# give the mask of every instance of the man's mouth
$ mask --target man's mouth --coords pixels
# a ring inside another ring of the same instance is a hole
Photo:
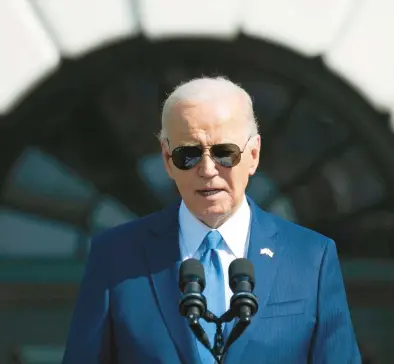
[[[202,189],[197,191],[200,195],[205,196],[209,196],[214,195],[223,191],[223,189]]]

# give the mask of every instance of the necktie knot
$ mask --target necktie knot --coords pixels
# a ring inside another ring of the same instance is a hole
[[[211,250],[217,249],[222,239],[222,237],[220,233],[216,230],[211,230],[205,237],[203,243],[203,252],[205,253]]]

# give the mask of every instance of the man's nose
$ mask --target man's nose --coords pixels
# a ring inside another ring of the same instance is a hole
[[[210,178],[218,174],[217,166],[215,162],[212,159],[208,150],[205,150],[202,156],[202,159],[198,165],[199,169],[199,175],[202,177]]]

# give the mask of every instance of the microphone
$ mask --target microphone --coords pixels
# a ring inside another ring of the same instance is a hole
[[[181,315],[186,317],[194,322],[204,315],[207,309],[206,299],[202,294],[202,292],[205,288],[206,283],[204,269],[199,260],[191,258],[186,260],[181,264],[179,272],[179,287],[183,295],[180,300],[179,307]]]
[[[235,316],[239,317],[241,321],[250,321],[251,317],[255,315],[258,309],[258,304],[257,297],[252,293],[255,285],[254,272],[254,268],[251,262],[243,257],[235,260],[229,265],[229,284],[231,289],[234,294],[231,299],[230,304],[231,309],[234,311]]]
[[[202,292],[205,288],[206,283],[204,269],[199,260],[191,258],[186,260],[181,264],[179,272],[179,288],[183,294],[179,302],[179,310],[181,315],[187,317],[189,325],[196,337],[207,349],[211,351],[211,346],[207,335],[198,320],[205,315],[207,311],[207,304],[206,299]]]
[[[229,336],[226,344],[224,350],[225,353],[232,343],[237,340],[251,322],[251,318],[255,315],[258,310],[258,302],[257,298],[253,293],[255,284],[254,273],[254,268],[252,264],[249,260],[242,258],[234,260],[229,267],[229,284],[232,291],[234,293],[230,301],[230,313],[223,315],[227,322],[234,317],[238,317],[239,319]]]

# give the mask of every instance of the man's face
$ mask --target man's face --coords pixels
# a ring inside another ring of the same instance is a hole
[[[162,152],[165,165],[168,175],[174,180],[187,207],[195,216],[209,226],[218,227],[232,215],[242,202],[249,177],[254,174],[259,163],[260,137],[256,135],[248,142],[250,136],[245,114],[245,107],[239,95],[232,95],[213,100],[196,103],[179,103],[173,107],[167,127],[169,146],[162,142]],[[232,143],[238,145],[243,152],[239,164],[231,168],[222,167],[210,158],[208,146],[222,143]],[[170,156],[174,148],[184,145],[197,145],[203,147],[204,153],[201,161],[194,167],[188,170],[177,169]]]

